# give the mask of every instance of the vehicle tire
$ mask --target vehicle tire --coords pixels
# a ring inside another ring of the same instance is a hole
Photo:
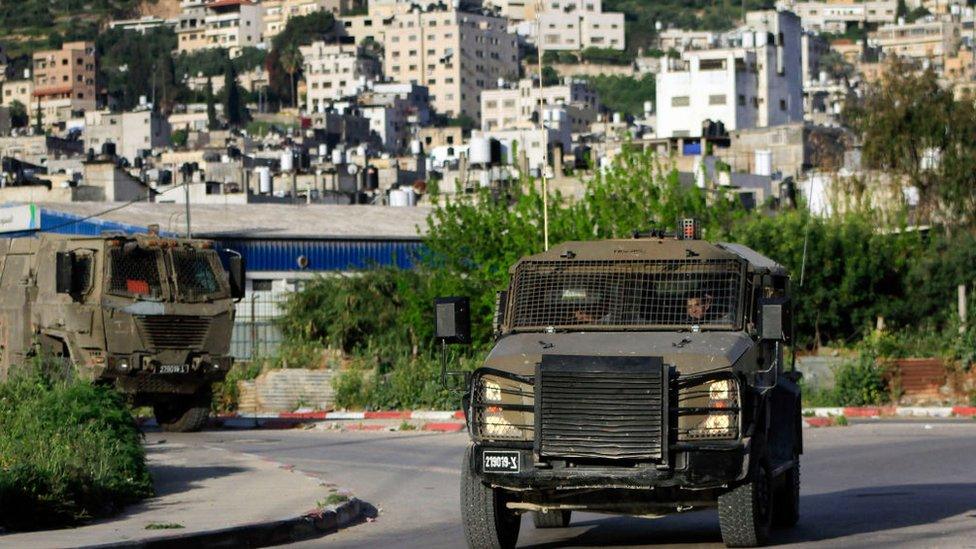
[[[472,463],[474,448],[469,445],[465,453],[462,466],[461,487],[461,512],[463,526],[468,547],[475,549],[507,549],[515,546],[520,531],[521,516],[516,512],[505,507],[507,499],[505,491],[485,485],[473,469]]]
[[[799,521],[800,475],[800,466],[799,455],[794,460],[795,465],[783,474],[782,485],[775,491],[773,500],[774,504],[772,523],[773,527],[780,528],[788,528],[793,526]]]
[[[177,398],[172,401],[154,404],[153,408],[156,421],[162,430],[170,432],[193,432],[198,431],[205,426],[209,418],[210,410],[209,405],[204,405],[202,398],[187,399],[183,398]]]
[[[564,528],[570,525],[572,510],[555,510],[544,512],[533,512],[533,522],[535,527],[540,529],[555,528]]]
[[[719,496],[718,503],[720,526],[723,541],[727,547],[751,547],[762,546],[767,542],[770,528],[772,495],[768,469],[765,464],[760,463],[755,466],[749,479],[743,484]]]

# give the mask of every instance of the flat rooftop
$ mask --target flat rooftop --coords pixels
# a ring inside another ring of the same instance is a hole
[[[237,205],[191,204],[191,229],[194,237],[210,238],[271,239],[396,239],[418,240],[426,234],[428,216],[432,210],[431,206],[398,207],[359,205],[315,205],[247,204]],[[37,207],[83,218],[91,216],[101,220],[142,227],[158,223],[162,232],[181,233],[185,230],[184,204],[136,202],[126,206],[122,203],[88,202],[70,203],[38,203]]]

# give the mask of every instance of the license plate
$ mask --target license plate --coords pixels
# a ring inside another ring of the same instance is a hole
[[[158,373],[163,374],[181,374],[189,372],[189,366],[185,364],[175,364],[165,365],[159,365]]]
[[[483,471],[491,473],[516,473],[520,472],[520,453],[516,451],[485,451],[483,454]]]

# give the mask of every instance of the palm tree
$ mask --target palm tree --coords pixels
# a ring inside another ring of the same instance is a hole
[[[303,62],[303,57],[298,47],[294,44],[290,44],[280,53],[280,61],[283,69],[289,74],[290,80],[290,93],[292,100],[292,107],[297,108],[297,93],[295,81],[295,75],[301,67]]]

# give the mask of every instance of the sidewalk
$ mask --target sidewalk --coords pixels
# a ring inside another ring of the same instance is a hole
[[[256,546],[293,539],[309,539],[359,520],[360,502],[352,500],[341,505],[336,513],[318,513],[314,516],[307,515],[331,493],[322,481],[277,463],[254,456],[208,447],[169,443],[161,441],[147,446],[149,465],[154,478],[157,496],[140,504],[128,507],[121,515],[79,528],[0,535],[0,547],[22,547],[41,548],[95,546],[173,546],[222,544]]]

